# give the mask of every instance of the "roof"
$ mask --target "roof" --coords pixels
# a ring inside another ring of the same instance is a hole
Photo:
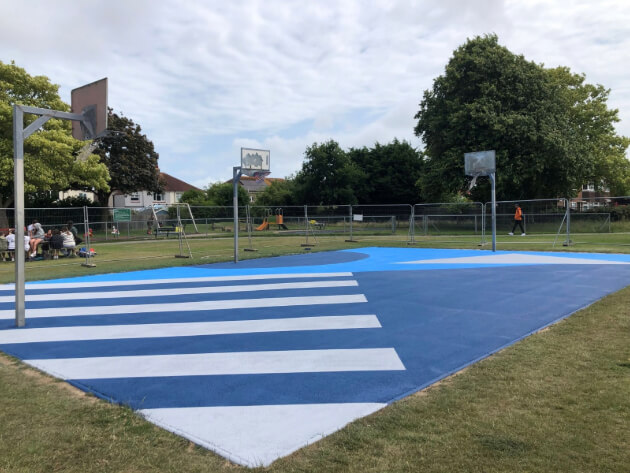
[[[184,192],[190,190],[196,190],[201,191],[203,190],[170,175],[164,172],[160,172],[160,178],[164,183],[164,191],[169,192]]]
[[[274,182],[279,181],[284,181],[284,178],[270,178],[266,177],[263,181],[257,181],[256,177],[246,176],[241,176],[239,182],[247,192],[252,193],[260,192],[270,185]],[[232,182],[232,178],[226,182]]]

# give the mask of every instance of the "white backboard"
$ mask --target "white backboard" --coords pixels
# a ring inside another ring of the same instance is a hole
[[[246,148],[241,148],[241,171],[270,171],[270,150],[265,150]]]

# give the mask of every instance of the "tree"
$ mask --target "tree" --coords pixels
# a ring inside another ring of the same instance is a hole
[[[215,183],[209,186],[206,191],[208,205],[233,207],[233,183],[231,182],[219,183]],[[237,199],[239,207],[248,205],[250,200],[247,192],[241,185],[237,185]]]
[[[78,161],[75,156],[85,143],[71,137],[71,121],[51,119],[38,131],[24,141],[25,191],[29,193],[40,191],[60,191],[72,188],[82,188],[99,191],[109,189],[108,183],[109,177],[106,166],[99,162],[98,156],[90,155],[86,161]],[[6,64],[0,62],[0,210],[0,227],[7,227],[8,223],[4,209],[13,204],[13,103],[69,112],[70,107],[59,98],[58,92],[59,86],[51,83],[46,76],[32,76],[13,62]],[[25,113],[24,123],[25,127],[38,117]]]
[[[422,138],[426,145],[424,171],[417,183],[422,196],[426,200],[444,200],[467,189],[469,178],[465,178],[463,154],[467,152],[494,149],[497,153],[497,194],[503,199],[512,199],[571,196],[585,183],[592,180],[614,182],[621,188],[629,175],[624,153],[629,141],[616,135],[612,124],[618,120],[616,110],[607,110],[608,90],[584,83],[584,76],[573,74],[566,68],[546,69],[499,45],[496,35],[473,38],[454,51],[443,75],[435,79],[432,89],[425,91],[417,115],[416,135]],[[487,199],[488,185],[486,179],[473,190],[472,199]],[[613,175],[621,170],[622,176]]]
[[[305,151],[305,160],[300,171],[295,176],[296,198],[299,202],[312,205],[331,204],[355,204],[357,200],[353,189],[359,180],[360,175],[348,156],[340,147],[337,142],[331,140],[321,144],[315,143]]]
[[[395,139],[392,143],[382,145],[377,142],[373,148],[350,149],[348,155],[361,177],[356,186],[355,194],[359,203],[364,204],[382,204],[415,203],[418,199],[418,192],[415,184],[422,174],[423,161],[421,154],[405,141],[401,142]]]
[[[200,202],[206,202],[206,193],[203,191],[195,189],[191,189],[186,191],[181,195],[180,202],[182,203],[186,203],[190,205],[201,205]]]
[[[162,188],[159,178],[158,160],[159,156],[155,150],[152,142],[143,134],[140,126],[125,116],[116,114],[110,107],[108,114],[108,129],[114,132],[101,139],[95,151],[106,165],[111,177],[110,184],[111,190],[102,190],[96,193],[100,204],[106,206],[112,192],[116,191],[126,194],[142,191],[147,192],[161,192]]]
[[[262,193],[256,197],[256,201],[254,205],[259,206],[284,206],[299,205],[302,203],[296,200],[295,191],[295,182],[293,177],[282,180],[277,180],[271,181],[270,185],[266,187]]]

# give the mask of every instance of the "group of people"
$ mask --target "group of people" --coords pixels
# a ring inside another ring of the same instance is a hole
[[[53,259],[57,259],[61,256],[68,256],[72,257],[76,256],[77,245],[83,240],[78,235],[78,231],[73,222],[69,220],[66,225],[60,228],[53,228],[45,232],[39,221],[35,218],[32,222],[25,230],[24,240],[23,245],[26,259],[33,260],[39,257],[51,256]],[[0,258],[4,261],[15,261],[16,253],[16,240],[15,229],[11,228],[7,231],[0,232]]]

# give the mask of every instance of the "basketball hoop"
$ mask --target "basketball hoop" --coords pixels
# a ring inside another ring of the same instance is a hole
[[[263,182],[267,176],[272,172],[269,171],[257,171],[253,173],[253,176],[256,180],[256,182]]]

